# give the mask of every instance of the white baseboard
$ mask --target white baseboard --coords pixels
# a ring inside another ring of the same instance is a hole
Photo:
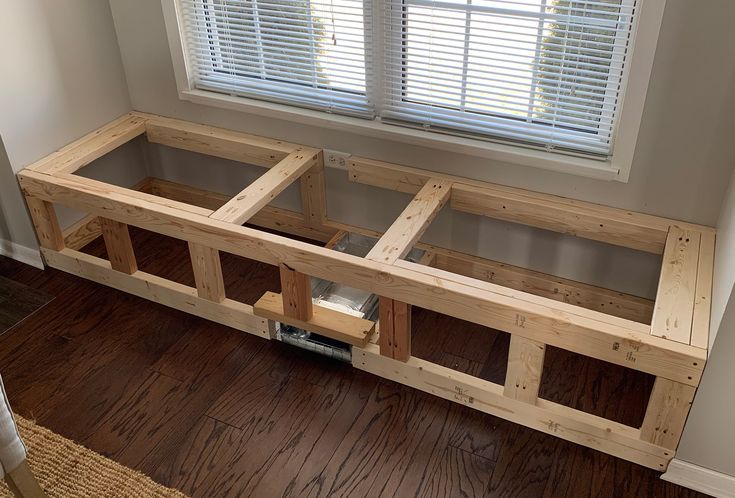
[[[0,255],[8,257],[40,269],[44,269],[44,264],[39,250],[20,245],[4,239],[0,239]]]
[[[670,462],[667,471],[660,477],[669,482],[720,498],[735,498],[735,477],[692,464],[682,460],[674,459]]]

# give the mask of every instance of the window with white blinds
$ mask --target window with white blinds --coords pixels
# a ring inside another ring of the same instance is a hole
[[[553,151],[605,158],[612,155],[612,141],[619,109],[637,0],[380,0],[382,6],[373,10],[370,0],[179,0],[179,13],[191,80],[195,88],[370,119],[379,119],[386,124],[412,127],[494,141],[508,142]]]
[[[413,124],[436,130],[496,138],[554,149],[577,151],[607,156],[611,151],[611,141],[620,95],[629,37],[635,12],[634,0],[385,0],[385,102],[381,114],[385,119],[400,123]]]
[[[366,34],[370,33],[370,23],[364,18],[364,11],[371,12],[369,0],[181,0],[180,9],[192,78],[196,88],[360,117],[373,117],[373,108],[367,96],[366,79]]]

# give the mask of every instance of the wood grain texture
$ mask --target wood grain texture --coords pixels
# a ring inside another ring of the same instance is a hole
[[[219,303],[226,299],[221,263],[219,255],[219,251],[199,244],[190,243],[188,245],[198,296]]]
[[[701,233],[682,229],[676,226],[671,226],[669,231],[664,253],[651,328],[652,335],[687,344],[691,342],[692,325],[694,306],[696,298],[696,287],[699,257]]]
[[[347,343],[351,345],[362,346],[366,345],[375,330],[375,322],[316,305],[312,306],[312,316],[307,320],[302,320],[286,314],[284,310],[284,301],[283,296],[272,292],[266,292],[253,306],[255,315],[287,324]]]
[[[693,387],[659,378],[655,382],[641,430],[641,439],[676,451],[696,390]]]
[[[675,225],[696,231],[714,233],[714,228],[685,223],[660,217],[633,212],[592,203],[449,175],[353,156],[348,163],[349,177],[351,181],[408,193],[416,194],[430,178],[441,178],[458,184],[450,202],[454,208],[538,227],[660,254],[663,250],[669,225]]]
[[[517,336],[511,336],[508,358],[508,366],[504,386],[503,395],[532,404],[536,403],[542,375],[546,348],[544,344]]]
[[[180,120],[138,112],[131,114],[145,119],[146,135],[149,142],[162,144],[168,146],[264,167],[271,167],[276,164],[299,146],[295,144],[235,131]]]
[[[26,196],[25,199],[27,204],[40,246],[46,248],[56,250],[60,250],[64,248],[64,238],[60,228],[54,206],[49,202],[38,199],[34,197]]]
[[[650,324],[655,302],[651,300],[582,283],[507,264],[432,246],[430,250],[436,255],[433,266],[447,271],[491,282],[506,287],[526,292],[558,301],[567,303],[645,324]]]
[[[701,233],[699,257],[697,273],[696,292],[693,313],[691,339],[690,344],[699,348],[709,349],[709,333],[711,314],[711,308],[714,264],[715,250],[715,233]]]
[[[245,495],[264,497],[339,496],[423,496],[434,481],[456,482],[437,468],[451,469],[444,456],[454,447],[480,458],[485,465],[470,473],[482,479],[493,473],[485,496],[621,496],[703,497],[660,480],[657,472],[388,381],[274,341],[267,341],[53,269],[42,271],[0,257],[0,274],[57,297],[0,339],[0,360],[8,395],[17,412],[79,442],[90,441],[94,449],[196,497]],[[570,367],[585,374],[571,377],[569,388],[555,381],[545,385],[546,398],[570,397],[566,402],[608,415],[643,412],[647,376],[549,347],[547,351],[545,380],[567,379]],[[413,323],[422,333],[414,335],[414,354],[503,383],[507,334],[414,307]],[[221,255],[228,293],[251,303],[268,290],[278,290],[278,272],[273,267],[225,254]],[[151,256],[138,260],[144,272],[169,275],[190,273],[186,243],[131,228],[133,244],[148,246]],[[120,410],[138,422],[120,424],[121,431],[109,431],[109,420],[121,421]],[[130,401],[138,393],[163,416]],[[154,385],[146,381],[151,371],[172,380]],[[101,239],[84,251],[103,256]],[[309,392],[306,404],[294,402],[299,389]]]
[[[392,264],[397,260],[402,258],[410,251],[444,205],[452,190],[452,183],[442,180],[430,179],[411,201],[398,218],[394,222],[367,255],[366,258],[388,264]]]
[[[119,271],[130,275],[137,271],[137,263],[127,225],[116,221],[105,218],[99,218],[100,228],[104,239],[107,252],[110,263],[113,270]]]
[[[215,321],[265,338],[269,337],[266,321],[253,315],[251,306],[226,299],[219,303],[198,296],[196,289],[159,277],[139,271],[131,275],[113,271],[107,261],[79,252],[66,249],[61,252],[43,252],[49,266],[67,271],[71,271],[89,279],[147,299]]]
[[[381,355],[402,361],[407,361],[411,356],[412,313],[411,306],[405,303],[381,296],[379,299],[379,310],[380,332],[378,341]]]
[[[418,242],[416,246],[427,251],[427,258],[420,263],[456,273],[496,283],[500,285],[617,316],[642,323],[650,323],[653,310],[653,301],[518,267]],[[333,222],[322,228],[311,228],[303,224],[297,212],[266,206],[250,220],[251,224],[282,231],[294,235],[307,237],[315,240],[328,241],[337,233],[352,232],[380,238],[382,233],[345,225],[339,230]],[[156,195],[214,210],[218,209],[229,200],[229,196],[151,177],[150,182]]]
[[[27,167],[29,169],[49,174],[66,173],[72,173],[92,162],[145,132],[145,119],[131,114],[127,114],[115,120],[51,154]]]
[[[322,155],[316,149],[298,148],[293,152],[258,178],[252,183],[211,215],[211,218],[239,225],[246,222],[305,172],[316,164]]]
[[[319,150],[316,164],[303,174],[300,180],[300,189],[302,208],[304,219],[307,224],[311,226],[321,227],[327,219],[327,209],[326,180],[323,161],[323,152]]]
[[[287,265],[282,263],[279,267],[281,290],[282,311],[285,316],[304,322],[311,320],[313,315],[313,308],[311,284],[309,276],[294,270]]]

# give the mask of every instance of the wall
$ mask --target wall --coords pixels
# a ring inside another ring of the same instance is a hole
[[[717,224],[717,231],[715,261],[715,266],[713,278],[713,288],[712,311],[710,344],[711,346],[718,331],[735,283],[735,233],[735,173],[730,182]]]
[[[735,376],[735,325],[735,295],[732,291],[735,280],[735,174],[729,184],[728,194],[719,217],[716,249],[712,312],[711,352],[684,431],[676,457],[679,460],[732,477],[714,480],[723,483],[722,489],[729,489],[729,495],[722,492],[722,496],[735,496],[735,432],[731,426],[735,412],[735,389],[731,388]],[[706,484],[713,482],[712,475],[703,473],[700,480],[695,472],[695,484],[700,484],[699,489],[706,490]],[[677,482],[678,475],[666,476]]]
[[[109,6],[106,2],[95,0],[25,0],[3,2],[0,18],[0,58],[3,68],[0,86],[0,242],[4,241],[8,247],[37,249],[37,243],[14,174],[25,166],[126,112],[131,109]],[[143,168],[139,147],[131,149],[136,167]],[[105,160],[96,168],[103,171],[121,159]]]
[[[729,144],[728,126],[732,119],[735,100],[733,69],[735,65],[735,32],[728,27],[735,14],[735,3],[728,0],[710,0],[708,10],[685,0],[668,0],[630,181],[626,184],[594,180],[406,145],[189,103],[178,99],[160,2],[147,0],[110,0],[111,7],[132,103],[135,109],[239,130],[390,161],[695,222],[714,225],[732,167],[735,150]],[[432,229],[425,238],[452,236],[455,247],[509,262],[648,296],[655,292],[657,260],[628,251],[612,249],[546,233],[458,216],[436,221],[441,230]],[[329,194],[330,211],[355,224],[363,220],[365,203],[369,205],[370,223],[384,226],[408,199],[348,183],[342,179],[332,173]],[[197,174],[185,179],[196,184]]]

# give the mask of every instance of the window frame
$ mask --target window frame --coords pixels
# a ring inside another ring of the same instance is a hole
[[[612,157],[607,160],[601,160],[582,155],[553,152],[500,142],[447,134],[385,123],[378,118],[372,120],[335,114],[243,97],[237,97],[196,89],[192,78],[177,0],[161,0],[162,7],[179,99],[193,103],[217,107],[319,127],[340,130],[387,140],[484,158],[500,162],[525,166],[605,180],[628,182],[644,107],[666,0],[639,0],[639,10],[631,32],[627,71],[624,75],[620,96],[621,103],[618,118],[612,133],[614,145]],[[368,96],[376,107],[376,115],[380,115],[384,77],[383,58],[375,56],[383,51],[383,25],[381,18],[385,3],[393,0],[373,0],[371,27],[373,38],[371,64],[365,69],[368,82]]]

